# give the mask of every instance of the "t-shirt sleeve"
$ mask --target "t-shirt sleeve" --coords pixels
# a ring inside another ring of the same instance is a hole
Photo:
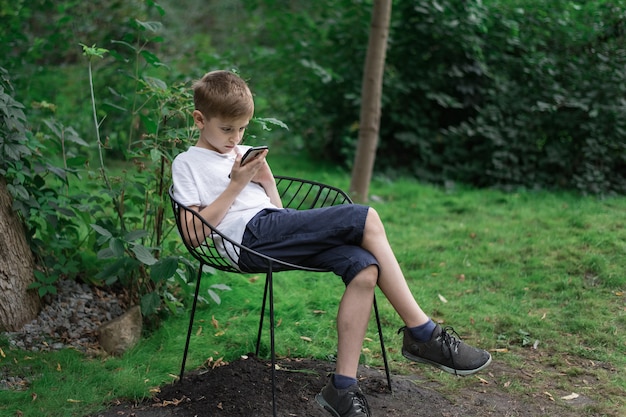
[[[188,206],[199,206],[201,205],[198,187],[193,177],[193,172],[190,165],[180,157],[176,157],[172,164],[172,179],[174,186],[174,196],[181,204]]]

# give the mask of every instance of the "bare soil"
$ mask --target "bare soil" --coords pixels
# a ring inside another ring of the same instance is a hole
[[[604,412],[596,414],[593,399],[584,395],[563,390],[562,386],[577,387],[582,393],[591,382],[582,376],[577,380],[568,380],[565,385],[556,372],[553,382],[550,377],[533,381],[537,375],[544,374],[548,370],[525,368],[513,369],[494,359],[492,365],[482,374],[464,378],[459,384],[439,384],[436,379],[419,376],[419,368],[407,365],[403,371],[416,371],[408,375],[392,375],[392,394],[388,388],[384,371],[362,366],[359,372],[360,385],[368,399],[373,416],[412,417],[454,417],[517,416],[526,417],[549,416],[562,417],[611,415]],[[271,364],[266,360],[249,355],[228,364],[213,363],[199,370],[186,373],[183,380],[160,388],[153,398],[142,403],[120,402],[94,417],[150,417],[181,416],[258,417],[272,416],[271,385]],[[326,383],[334,365],[329,362],[306,359],[279,359],[277,363],[277,416],[327,417],[331,415],[316,403],[315,396]],[[534,383],[538,386],[530,390],[522,388]]]

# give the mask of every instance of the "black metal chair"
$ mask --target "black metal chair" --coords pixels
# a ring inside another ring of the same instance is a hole
[[[259,352],[266,306],[269,302],[270,340],[273,415],[276,416],[276,374],[274,304],[273,281],[273,272],[288,270],[301,270],[313,272],[328,272],[328,271],[289,263],[261,254],[243,246],[224,235],[211,225],[195,211],[190,209],[175,199],[173,186],[170,186],[169,193],[178,229],[184,243],[191,255],[200,262],[187,335],[180,373],[180,381],[183,379],[201,280],[203,266],[206,265],[225,272],[243,273],[217,251],[216,241],[220,241],[228,253],[246,251],[266,260],[268,267],[265,273],[266,277],[256,345],[256,356]],[[277,187],[285,208],[306,209],[353,203],[348,195],[341,189],[317,182],[295,178],[276,176]],[[376,298],[373,303],[388,386],[391,392],[391,381],[389,368]],[[180,220],[190,213],[193,217],[193,226],[204,225],[204,236],[196,236],[196,227],[190,227]],[[199,245],[194,247],[184,236],[192,236]]]

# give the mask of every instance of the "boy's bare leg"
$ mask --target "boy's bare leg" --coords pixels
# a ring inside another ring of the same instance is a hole
[[[376,266],[370,266],[358,273],[346,288],[339,306],[337,318],[338,345],[337,350],[336,374],[356,378],[361,350],[372,308],[374,292],[378,275],[378,270]]]
[[[400,267],[387,239],[383,224],[375,210],[370,207],[366,220],[363,241],[361,246],[371,252],[379,262],[380,270],[380,274],[378,280],[378,285],[396,311],[404,322],[409,327],[413,327],[421,325],[427,322],[429,318],[423,311],[414,298],[407,283]]]

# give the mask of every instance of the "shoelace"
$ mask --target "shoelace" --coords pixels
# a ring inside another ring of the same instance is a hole
[[[358,392],[354,392],[353,400],[353,404],[358,410],[359,411],[364,413],[367,417],[371,417],[371,416],[368,403],[366,398],[362,393]]]
[[[442,348],[442,353],[445,357],[444,345],[448,348],[449,353],[452,364],[452,367],[455,371],[455,375],[458,375],[456,369],[454,358],[459,346],[461,342],[460,337],[456,331],[452,327],[448,326],[443,328],[439,337],[442,341],[441,350]]]

